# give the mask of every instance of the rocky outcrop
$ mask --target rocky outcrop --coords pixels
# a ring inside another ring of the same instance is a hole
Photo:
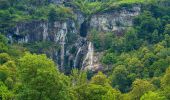
[[[78,30],[76,27],[75,22],[71,20],[66,20],[68,21],[60,22],[62,21],[58,21],[51,23],[50,23],[46,21],[35,21],[23,23],[18,23],[16,27],[12,29],[13,31],[7,35],[12,43],[20,43],[25,44],[30,43],[43,42],[41,41],[47,42],[49,41],[55,43],[55,45],[60,46],[60,49],[54,50],[50,52],[53,52],[52,55],[48,55],[52,58],[56,60],[55,61],[61,65],[60,67],[63,67],[64,65],[64,59],[66,54],[64,53],[69,52],[73,45],[78,45],[74,43],[77,41],[78,41],[79,37]],[[73,39],[70,39],[71,38]]]
[[[95,55],[100,55],[99,53],[95,54],[95,48],[91,49],[88,49],[89,44],[94,44],[90,42],[86,39],[86,37],[90,29],[95,29],[99,31],[110,32],[116,33],[118,34],[122,34],[124,30],[128,27],[130,27],[133,25],[132,21],[134,17],[138,15],[140,12],[140,6],[134,6],[131,8],[123,8],[116,10],[117,9],[107,11],[105,12],[95,14],[88,20],[84,20],[86,19],[84,15],[79,11],[73,11],[76,16],[76,20],[72,21],[74,20],[69,19],[65,21],[58,21],[51,23],[47,21],[35,21],[19,23],[12,30],[8,35],[8,37],[13,44],[13,42],[20,43],[32,43],[45,41],[44,42],[50,41],[61,48],[57,49],[54,48],[45,52],[48,56],[54,59],[59,66],[61,70],[70,70],[70,68],[77,68],[82,69],[82,65],[85,69],[87,66],[91,66],[88,69],[98,70],[102,66],[99,62],[98,56]],[[59,1],[64,1],[62,0],[55,0],[56,2]],[[91,67],[95,66],[95,68]],[[84,60],[84,65],[83,63]]]
[[[132,8],[128,8],[124,7],[120,9],[116,10],[117,9],[113,10],[107,11],[103,13],[100,13],[93,15],[90,21],[90,28],[93,29],[97,29],[99,31],[109,32],[113,32],[118,34],[122,34],[124,30],[128,27],[131,27],[133,25],[132,21],[133,23],[133,18],[139,14],[140,12],[140,6],[138,5],[133,6]]]
[[[46,41],[59,42],[60,38],[61,38],[62,34],[67,33],[69,31],[71,33],[77,34],[77,30],[75,26],[75,23],[73,21],[69,20],[70,21],[63,22],[57,21],[52,24],[53,23],[49,23],[46,21],[35,21],[23,23],[18,23],[14,29],[13,28],[13,33],[8,34],[11,35],[12,35],[15,40],[13,41],[16,41],[20,43],[24,43],[40,41]]]

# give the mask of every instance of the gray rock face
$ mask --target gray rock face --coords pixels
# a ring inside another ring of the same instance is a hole
[[[8,34],[8,38],[13,42],[22,43],[31,43],[40,42],[44,41],[45,42],[49,41],[60,47],[59,49],[51,48],[53,49],[42,53],[46,53],[49,57],[53,58],[62,70],[70,69],[70,68],[74,67],[81,68],[82,66],[83,60],[88,51],[88,43],[89,43],[86,37],[81,37],[80,34],[81,29],[85,28],[86,27],[81,27],[82,25],[85,21],[85,16],[79,11],[74,11],[76,16],[76,20],[74,21],[70,19],[71,20],[63,21],[59,21],[53,22],[53,24],[46,21],[35,21],[23,23],[18,23],[16,27],[14,27],[13,32]],[[87,27],[90,29],[86,29],[84,30],[95,29],[99,31],[110,32],[114,32],[119,34],[128,27],[130,27],[133,25],[132,21],[134,17],[138,15],[140,12],[140,6],[134,6],[131,8],[122,8],[118,10],[111,10],[103,13],[99,13],[92,16],[89,22],[91,24]],[[101,69],[101,64],[100,64],[95,63],[99,61],[94,61],[96,71],[97,70],[99,64],[100,66]],[[61,3],[64,1],[62,0],[53,0],[57,3]],[[94,51],[94,55],[96,55],[95,53]],[[95,47],[94,50],[95,52]],[[101,54],[96,54],[99,55]]]
[[[57,42],[55,43],[59,42],[62,37],[62,34],[65,34],[69,32],[70,34],[72,33],[76,34],[78,33],[76,27],[75,28],[75,23],[73,21],[69,20],[70,21],[63,22],[57,21],[52,24],[45,21],[35,21],[24,23],[18,23],[16,27],[14,28],[14,32],[11,34],[9,35],[13,35],[14,38],[15,36],[15,41],[20,43],[24,43],[40,41],[46,41]]]
[[[97,14],[93,16],[92,17],[90,21],[90,28],[93,29],[97,29],[99,31],[109,32],[122,33],[125,28],[130,27],[133,25],[132,21],[135,16],[139,15],[140,11],[140,6],[133,6],[133,7],[129,9],[127,8],[122,8],[119,10],[114,10],[103,13]]]
[[[51,42],[55,44],[56,46],[60,46],[61,49],[59,49],[55,50],[55,48],[46,52],[43,53],[46,53],[49,57],[53,58],[62,68],[65,64],[65,59],[63,59],[67,56],[71,56],[70,49],[73,48],[74,45],[79,45],[75,43],[79,40],[78,30],[74,21],[70,20],[66,20],[68,21],[57,21],[53,23],[50,23],[46,21],[35,21],[23,23],[18,23],[16,27],[13,30],[13,32],[8,34],[8,37],[13,44],[13,42],[23,44],[39,42]],[[68,52],[67,54],[66,56],[66,52]],[[71,38],[73,39],[70,39]]]

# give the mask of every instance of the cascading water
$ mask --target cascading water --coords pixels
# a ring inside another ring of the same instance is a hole
[[[19,29],[20,28],[16,27],[16,31],[15,34],[18,35],[19,35]]]
[[[48,35],[48,25],[45,24],[45,23],[41,26],[43,26],[43,40],[45,41]]]
[[[65,51],[65,40],[66,34],[63,34],[61,37],[61,69],[64,70],[64,63]]]
[[[62,26],[63,26],[63,29],[59,30],[61,31],[57,33],[59,34],[56,35],[56,37],[55,41],[59,41],[61,46],[61,56],[60,54],[61,60],[60,67],[62,71],[64,71],[64,67],[65,55],[65,48],[66,40],[67,30],[67,26],[65,22]]]
[[[80,47],[77,52],[76,55],[74,62],[74,68],[76,68],[77,62],[79,56],[80,50],[81,52],[81,47]]]
[[[94,50],[92,42],[89,42],[88,49],[88,51],[84,60],[83,61],[81,70],[86,69],[92,70],[93,68],[93,60]]]

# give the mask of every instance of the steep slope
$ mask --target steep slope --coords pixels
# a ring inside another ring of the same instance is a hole
[[[88,46],[90,42],[88,37],[90,36],[92,29],[101,32],[106,32],[104,33],[110,32],[119,36],[122,36],[125,32],[125,30],[133,26],[133,21],[134,17],[139,15],[144,4],[144,0],[139,2],[134,0],[126,1],[122,0],[117,2],[111,1],[102,2],[88,1],[82,1],[74,0],[76,1],[58,0],[50,0],[52,1],[33,2],[29,2],[23,1],[16,5],[12,4],[14,8],[21,7],[23,3],[26,6],[31,5],[33,9],[28,8],[28,10],[17,11],[24,14],[21,17],[25,16],[26,19],[20,19],[15,17],[10,20],[19,20],[12,22],[12,25],[10,25],[4,21],[3,24],[7,24],[6,30],[3,27],[2,33],[5,33],[9,39],[11,43],[19,43],[23,45],[28,48],[31,52],[42,53],[47,53],[48,57],[53,58],[60,67],[60,69],[64,70],[68,70],[68,71],[74,67],[81,69],[83,61],[88,53]],[[96,58],[96,61],[91,61],[94,62],[99,63],[100,57],[99,58],[100,53],[97,53],[94,58]],[[91,68],[94,70],[101,68],[101,62],[95,68]],[[148,1],[148,4],[154,2],[152,1]],[[35,10],[35,13],[31,12],[33,11]],[[25,15],[28,13],[30,15]],[[3,10],[1,11],[7,11]],[[13,17],[13,12],[12,15]],[[15,13],[18,14],[20,13]]]
[[[42,42],[46,43],[49,42],[53,44],[53,47],[50,46],[49,49],[45,50],[46,51],[40,49],[39,47],[37,52],[41,53],[45,53],[55,60],[60,66],[61,68],[65,66],[66,70],[69,67],[73,68],[73,64],[74,65],[79,68],[81,68],[82,63],[86,53],[87,53],[87,49],[86,49],[89,43],[87,39],[86,38],[88,35],[90,30],[94,29],[100,31],[111,32],[119,34],[123,34],[123,32],[126,28],[127,27],[131,27],[133,18],[139,14],[140,12],[140,6],[136,5],[135,5],[131,8],[123,7],[119,9],[115,9],[95,14],[89,19],[85,21],[85,16],[81,15],[79,15],[79,12],[75,12],[76,20],[68,19],[64,21],[59,21],[57,20],[53,22],[45,21],[31,21],[27,22],[17,23],[16,27],[14,27],[12,31],[7,35],[10,39],[11,43],[19,43],[24,44],[24,45],[29,47],[30,42],[31,43]],[[81,54],[78,54],[77,56],[81,56],[79,60],[80,61],[74,61],[75,57],[76,57],[76,53],[79,52],[78,50],[80,47],[84,49],[81,50]],[[79,62],[79,64],[74,64],[75,62]]]

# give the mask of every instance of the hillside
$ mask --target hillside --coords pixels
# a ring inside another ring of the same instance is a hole
[[[170,100],[169,90],[170,91],[170,0],[0,0],[0,100]]]

